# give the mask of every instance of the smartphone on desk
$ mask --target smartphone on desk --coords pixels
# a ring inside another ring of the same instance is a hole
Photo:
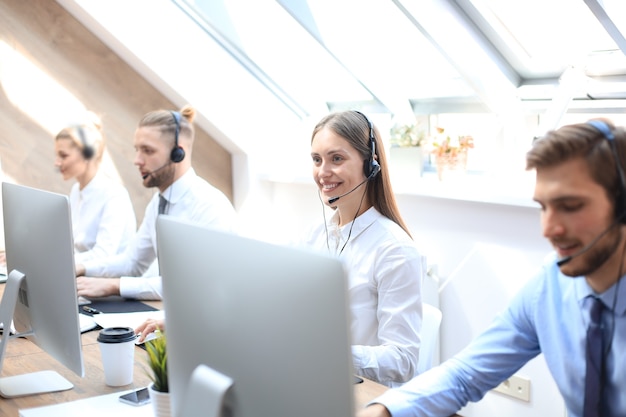
[[[129,393],[120,396],[119,400],[124,403],[136,406],[140,406],[146,404],[150,402],[150,398],[147,386],[146,388],[139,389]]]

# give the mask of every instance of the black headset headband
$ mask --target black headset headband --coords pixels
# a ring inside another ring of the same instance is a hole
[[[373,123],[369,120],[367,116],[360,111],[354,110],[354,112],[362,116],[362,118],[366,121],[369,129],[370,156],[365,160],[364,167],[364,173],[368,180],[373,179],[380,171],[380,165],[376,159],[376,144],[374,132],[374,127]]]
[[[175,138],[174,146],[170,154],[170,160],[175,163],[181,162],[185,157],[185,152],[183,148],[179,144],[179,136],[180,130],[181,114],[175,111],[171,111],[171,113],[175,123],[175,135],[174,140]]]
[[[622,222],[626,222],[626,219],[623,213],[626,209],[626,179],[617,148],[615,137],[608,124],[600,120],[594,119],[595,120],[590,120],[586,123],[592,126],[601,133],[608,142],[615,162],[619,181],[620,183],[620,190],[616,200],[616,216],[622,219]]]

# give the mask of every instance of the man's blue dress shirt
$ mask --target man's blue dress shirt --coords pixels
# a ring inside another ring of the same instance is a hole
[[[446,417],[456,412],[470,401],[477,402],[489,391],[511,376],[531,359],[542,353],[565,402],[569,417],[582,417],[584,399],[586,327],[589,321],[587,295],[595,294],[583,277],[572,278],[561,274],[556,264],[556,256],[550,256],[537,275],[530,280],[513,299],[508,308],[497,316],[487,330],[480,335],[461,352],[441,365],[415,378],[400,388],[390,390],[374,401],[388,407],[393,417],[418,416],[439,416]],[[603,401],[611,410],[605,417],[626,416],[626,282],[613,286],[599,296],[606,307],[603,318],[610,347],[606,358],[607,380]]]

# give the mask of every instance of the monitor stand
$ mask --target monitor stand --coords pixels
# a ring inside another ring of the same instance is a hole
[[[0,378],[0,397],[9,398],[52,392],[70,390],[74,385],[55,371],[41,371],[20,375]],[[11,338],[18,337],[23,337],[33,334],[30,332],[12,335],[11,331],[15,309],[19,294],[20,286],[26,275],[16,270],[12,270],[8,276],[5,286],[4,293],[0,302],[0,322],[4,328],[0,342],[0,372],[1,374],[7,344]]]
[[[184,404],[179,404],[178,407],[181,411],[180,417],[191,417],[201,415],[208,417],[226,417],[231,416],[231,405],[229,399],[229,390],[233,385],[234,381],[229,377],[205,365],[202,364],[197,366],[191,375],[187,389],[187,394],[184,399]]]

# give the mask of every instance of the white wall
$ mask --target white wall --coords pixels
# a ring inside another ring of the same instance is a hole
[[[431,264],[435,264],[440,278],[440,305],[443,312],[440,349],[440,358],[444,360],[460,350],[477,334],[486,327],[496,312],[504,308],[511,296],[530,276],[551,248],[541,235],[538,208],[466,201],[410,194],[397,194],[401,211],[415,238]],[[262,214],[262,219],[247,218],[247,224],[255,223],[259,237],[282,243],[322,219],[322,207],[312,181],[295,182],[259,181],[258,188],[263,190],[264,205],[271,207],[270,214]],[[521,369],[517,374],[531,379],[531,403],[504,396],[498,393],[490,393],[480,402],[467,407],[460,413],[467,417],[478,416],[483,417],[513,415],[517,417],[534,416],[565,416],[564,405],[541,356]]]

